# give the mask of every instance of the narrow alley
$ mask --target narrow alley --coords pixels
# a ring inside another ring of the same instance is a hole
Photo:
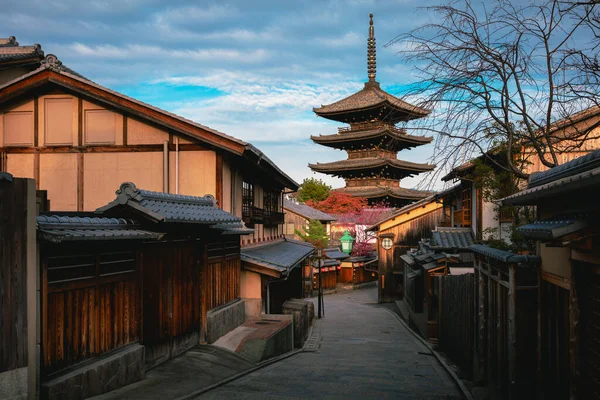
[[[324,296],[326,318],[317,320],[305,351],[256,371],[202,395],[200,399],[422,399],[461,399],[462,395],[449,375],[425,346],[417,340],[391,312],[378,306],[376,287]],[[316,351],[309,351],[312,346]]]

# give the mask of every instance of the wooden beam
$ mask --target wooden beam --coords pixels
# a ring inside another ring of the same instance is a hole
[[[552,284],[560,287],[564,289],[569,290],[571,289],[571,285],[569,279],[543,271],[541,273],[541,279]]]
[[[34,111],[33,115],[34,121],[33,127],[34,131],[34,147],[38,147],[39,145],[39,97],[35,95],[34,100]]]
[[[39,154],[34,154],[34,178],[36,182],[36,190],[40,190],[40,154],[38,153]]]
[[[78,122],[78,140],[77,145],[82,147],[83,143],[83,108],[82,99],[78,98],[77,104]]]
[[[123,146],[127,146],[128,144],[128,117],[125,115],[122,116],[123,122],[123,127],[122,131],[123,135]]]
[[[134,145],[127,145],[123,146],[115,145],[83,146],[71,146],[33,147],[0,147],[0,152],[5,152],[13,154],[34,154],[38,153],[42,154],[51,153],[103,153],[136,152],[161,152],[165,149],[163,144],[138,144]],[[179,151],[211,151],[204,146],[193,144],[179,144]],[[175,145],[169,145],[169,151],[175,151]]]
[[[77,156],[77,211],[84,211],[84,154],[80,152]]]

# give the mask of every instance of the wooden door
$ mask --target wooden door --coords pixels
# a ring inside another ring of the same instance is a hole
[[[147,364],[151,365],[159,361],[173,357],[197,342],[200,324],[200,287],[199,282],[200,268],[198,252],[192,242],[169,242],[149,245],[144,248],[142,257],[143,269],[143,332],[142,341],[147,347]]]

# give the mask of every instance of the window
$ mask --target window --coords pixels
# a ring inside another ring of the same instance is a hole
[[[279,193],[274,191],[265,191],[264,194],[263,202],[264,208],[266,211],[270,211],[275,212],[279,211],[278,202],[279,204]]]
[[[242,206],[243,216],[250,215],[254,204],[254,189],[253,184],[245,181],[243,181],[242,200]]]

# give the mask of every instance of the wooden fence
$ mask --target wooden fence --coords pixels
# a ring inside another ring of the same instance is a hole
[[[434,278],[439,291],[439,343],[441,348],[462,370],[471,375],[473,370],[473,350],[475,346],[475,307],[474,274],[467,274],[463,275],[454,275],[438,276]]]
[[[12,182],[0,180],[0,373],[27,366],[27,302],[26,293],[27,251],[26,247],[27,237],[26,219],[27,195],[27,181],[23,179],[16,179]]]

